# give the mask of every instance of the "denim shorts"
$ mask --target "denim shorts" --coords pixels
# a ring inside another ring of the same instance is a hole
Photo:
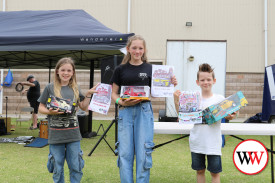
[[[206,168],[205,161],[205,156],[207,156],[207,161],[208,163],[207,170],[211,172],[212,173],[218,173],[222,172],[222,167],[221,156],[219,155],[208,155],[196,153],[191,152],[192,162],[192,166],[191,164],[192,169],[197,170],[202,170]]]

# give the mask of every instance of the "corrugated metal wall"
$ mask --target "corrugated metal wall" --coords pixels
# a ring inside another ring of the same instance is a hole
[[[264,70],[264,0],[181,0],[174,0],[170,1],[164,0],[131,0],[131,32],[144,36],[147,39],[149,60],[165,61],[166,57],[166,44],[168,39],[173,40],[227,40],[227,72],[239,72],[262,73]],[[73,9],[83,9],[107,26],[120,32],[127,33],[127,12],[128,0],[81,0],[77,1],[69,0],[46,0],[26,0],[22,1],[14,0],[6,0],[6,11],[31,10]],[[268,39],[269,52],[268,65],[275,63],[275,53],[271,53],[275,46],[275,38],[274,34],[275,30],[274,21],[272,19],[275,15],[274,1],[268,0],[268,25],[269,30]],[[185,24],[188,20],[193,23],[193,27],[186,27]],[[2,8],[2,1],[0,6]]]
[[[145,36],[148,41],[149,55],[154,58],[165,59],[166,51],[165,44],[167,39],[187,40],[226,40],[228,44],[227,68],[227,72],[262,72],[264,67],[264,49],[263,45],[264,41],[263,6],[263,1],[255,0],[244,0],[240,1],[234,0],[227,1],[223,0],[217,0],[207,1],[199,0],[187,1],[177,0],[173,1],[159,0],[150,1],[151,3],[145,0],[133,1],[133,22],[132,31]],[[192,22],[193,27],[186,27],[185,22]]]

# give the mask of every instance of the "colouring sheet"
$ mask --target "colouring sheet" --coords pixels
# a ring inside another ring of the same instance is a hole
[[[107,115],[111,102],[111,97],[112,89],[111,85],[107,84],[105,84],[101,83],[96,89],[97,92],[98,90],[98,93],[94,93],[91,101],[89,105],[88,109],[92,111]]]
[[[182,91],[180,96],[179,99],[179,123],[186,124],[191,124],[202,123],[202,119],[201,100],[201,95],[200,91]]]
[[[153,65],[152,68],[152,72],[151,91],[151,95],[154,97],[173,97],[174,90],[174,86],[171,82],[171,79],[174,74],[173,73],[174,68],[173,66],[159,65]]]

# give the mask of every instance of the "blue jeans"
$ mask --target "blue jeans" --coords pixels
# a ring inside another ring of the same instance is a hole
[[[143,102],[145,103],[140,103],[134,106],[127,107],[123,107],[119,112],[118,129],[118,140],[117,144],[118,156],[118,166],[120,171],[120,175],[121,183],[133,183],[133,171],[134,155],[136,155],[136,183],[149,183],[150,173],[150,169],[152,166],[152,158],[151,154],[153,150],[152,149],[154,146],[153,140],[154,130],[153,114],[152,107],[150,102]]]
[[[78,142],[67,143],[57,144],[50,144],[49,147],[50,152],[49,155],[48,160],[47,167],[50,173],[53,173],[53,179],[55,183],[63,183],[65,182],[64,177],[64,165],[65,159],[66,159],[70,172],[70,182],[73,183],[80,183],[83,174],[82,170],[84,166],[83,153],[81,149],[80,148],[80,141],[76,141]]]

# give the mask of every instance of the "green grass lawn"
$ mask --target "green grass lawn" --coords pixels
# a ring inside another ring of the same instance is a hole
[[[46,183],[52,182],[52,174],[48,173],[46,166],[48,154],[48,146],[41,148],[30,148],[23,145],[12,143],[0,143],[0,183]],[[151,183],[192,183],[196,182],[196,173],[191,168],[191,158],[188,141],[188,137],[171,143],[156,149],[153,153],[153,167],[151,170]],[[82,180],[83,183],[116,183],[120,182],[119,175],[119,170],[116,165],[117,158],[103,140],[94,152],[90,158],[88,155],[100,137],[100,136],[88,139],[86,138],[81,141],[81,147],[84,153],[85,166],[83,170],[84,174]],[[270,167],[270,160],[264,171],[256,175],[247,175],[240,173],[235,167],[232,159],[234,148],[241,141],[230,136],[226,136],[226,146],[222,150],[222,159],[223,171],[221,174],[221,182],[226,183],[236,183],[240,182],[245,183],[264,183],[271,182]],[[22,122],[22,127],[17,127],[15,132],[10,135],[0,136],[0,138],[11,138],[21,136],[31,136],[38,137],[39,130],[27,131],[27,124]],[[154,138],[155,145],[180,137],[180,135],[164,135],[158,134]],[[245,139],[254,139],[258,140],[270,148],[270,136],[238,136]],[[114,147],[115,140],[114,135],[114,125],[108,133],[106,138],[110,145]],[[111,121],[93,121],[93,131],[97,131],[101,122],[106,130]],[[67,166],[65,164],[65,176],[66,182],[69,182],[69,174]],[[208,171],[206,174],[207,182],[212,182]],[[103,133],[100,129],[99,135]]]

